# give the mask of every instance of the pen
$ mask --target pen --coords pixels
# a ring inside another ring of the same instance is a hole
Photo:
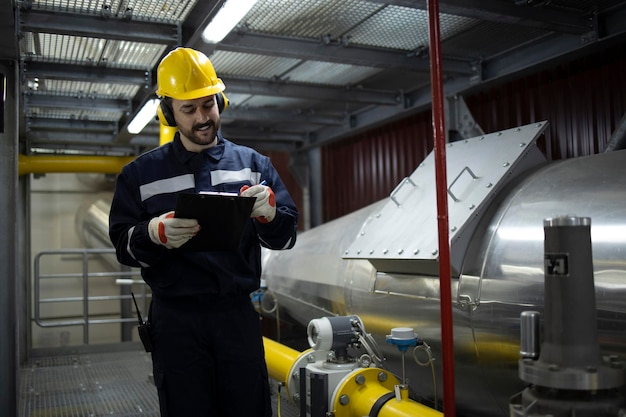
[[[249,188],[251,187],[247,185],[243,185],[240,190],[240,194]],[[257,185],[261,185],[265,186],[267,183],[266,179],[265,181],[264,179],[262,182]]]

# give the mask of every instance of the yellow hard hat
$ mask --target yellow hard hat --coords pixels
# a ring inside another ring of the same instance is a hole
[[[216,73],[212,64],[206,55],[199,51],[189,48],[179,47],[168,53],[161,61],[157,69],[157,89],[156,94],[160,97],[169,97],[179,100],[190,100],[214,95],[223,91],[225,86],[221,79],[217,78]]]

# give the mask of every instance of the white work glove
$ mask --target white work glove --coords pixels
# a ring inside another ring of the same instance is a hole
[[[153,219],[148,223],[148,232],[151,239],[154,243],[164,246],[169,249],[178,248],[197,234],[200,229],[197,219],[174,218],[174,211],[171,211]]]
[[[256,199],[250,217],[255,218],[262,223],[269,223],[275,218],[276,212],[275,196],[273,191],[270,187],[263,185],[255,185],[253,186],[243,186],[240,191],[240,195],[244,197],[256,197]]]

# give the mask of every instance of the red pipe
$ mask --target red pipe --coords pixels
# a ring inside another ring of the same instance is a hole
[[[439,250],[440,300],[440,309],[442,340],[443,388],[443,409],[445,417],[452,417],[456,416],[455,402],[454,363],[451,278],[447,192],[446,159],[445,147],[446,143],[444,112],[444,103],[439,22],[439,11],[438,0],[428,0],[429,34],[431,74],[432,112],[434,143],[436,186]]]

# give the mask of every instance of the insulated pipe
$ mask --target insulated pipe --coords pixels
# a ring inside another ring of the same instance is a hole
[[[396,399],[394,388],[398,381],[393,375],[379,368],[359,368],[352,373],[338,386],[334,395],[335,417],[360,417],[365,415],[375,417],[442,417],[443,414],[410,399],[406,390],[401,390],[400,400]],[[312,361],[316,351],[308,350],[302,353],[268,338],[264,337],[265,358],[269,376],[279,382],[287,384],[293,379],[293,370],[297,363],[302,361],[301,366],[305,366],[310,355]]]
[[[451,284],[451,271],[448,216],[445,138],[445,121],[444,117],[445,105],[443,93],[443,88],[438,0],[428,0],[429,30],[432,101],[432,110],[434,141],[435,171],[438,227],[440,302],[440,308],[442,343],[443,387],[444,410],[447,417],[454,417],[456,413],[454,377],[454,356]]]
[[[64,155],[39,155],[35,156],[19,155],[18,162],[18,172],[20,176],[24,174],[67,173],[97,173],[116,174],[122,171],[122,167],[136,158],[132,156],[128,157],[116,156],[86,156]]]

